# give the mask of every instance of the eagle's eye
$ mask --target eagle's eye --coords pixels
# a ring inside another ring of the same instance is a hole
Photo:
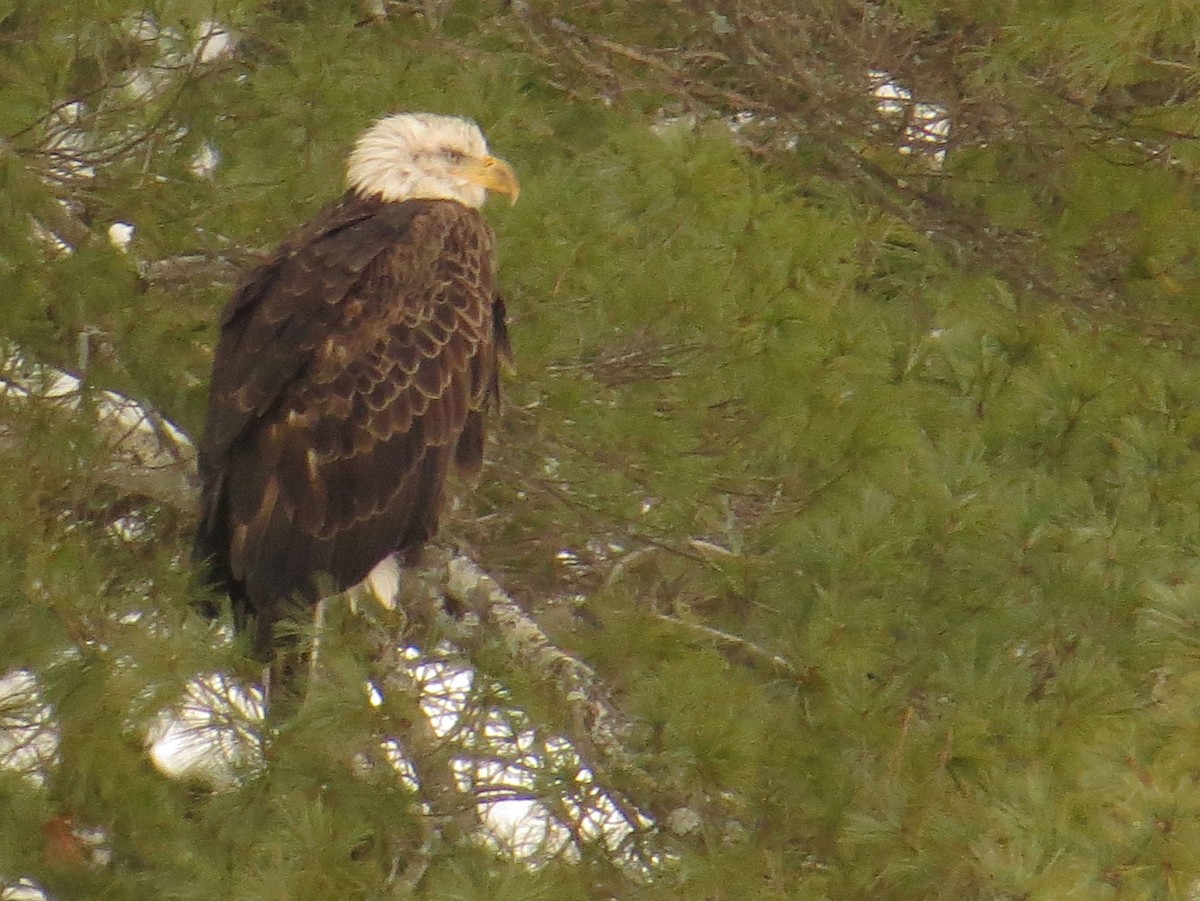
[[[452,147],[442,147],[441,152],[443,158],[452,163],[461,163],[465,158],[465,154],[461,151]]]

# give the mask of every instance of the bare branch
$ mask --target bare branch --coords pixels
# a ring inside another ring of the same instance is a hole
[[[466,624],[458,638],[477,647],[485,634],[498,636],[506,655],[560,688],[570,711],[574,733],[571,739],[611,766],[625,769],[633,765],[622,742],[633,732],[632,724],[624,719],[608,699],[606,692],[591,668],[554,645],[541,629],[497,583],[468,558],[458,555],[449,561],[445,588],[447,595],[478,617],[478,621],[462,620]]]
[[[389,630],[375,633],[379,639],[374,657],[375,678],[386,700],[382,711],[395,738],[412,767],[421,786],[430,818],[438,834],[445,834],[453,841],[478,832],[482,825],[479,808],[474,794],[458,785],[451,765],[455,750],[450,743],[439,737],[420,704],[421,688],[411,676],[411,661],[404,659],[405,641]],[[402,716],[391,712],[393,705],[403,709]]]
[[[221,285],[234,285],[245,271],[257,260],[258,255],[247,251],[236,251],[223,253],[197,253],[183,254],[158,260],[150,260],[139,266],[140,273],[150,287],[167,292],[200,286]]]
[[[688,621],[660,613],[653,613],[656,619],[673,627],[684,630],[713,645],[730,661],[764,672],[771,677],[793,680],[799,677],[798,671],[788,660],[763,648],[747,639],[701,623]]]

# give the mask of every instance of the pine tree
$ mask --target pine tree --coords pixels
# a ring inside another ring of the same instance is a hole
[[[435,898],[1188,898],[1200,883],[1195,710],[1200,368],[1192,351],[1197,267],[1195,13],[1185,4],[737,4],[716,0],[585,4],[156,3],[98,0],[85,8],[15,2],[0,10],[0,291],[0,499],[0,885],[35,884],[50,898]],[[521,203],[491,208],[518,364],[480,486],[463,491],[445,526],[455,579],[427,575],[435,603],[404,618],[331,606],[314,691],[291,723],[267,738],[247,691],[257,676],[240,643],[193,612],[203,594],[186,559],[193,516],[186,443],[201,424],[216,316],[242,268],[338,192],[347,144],[369,119],[400,108],[470,115],[522,176]],[[189,702],[222,729],[233,755],[174,774],[146,747]],[[505,837],[482,812],[500,800],[542,812],[524,838]],[[114,412],[135,401],[152,426],[149,449]]]

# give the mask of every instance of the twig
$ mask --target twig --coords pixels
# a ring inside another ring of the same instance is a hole
[[[556,17],[549,22],[552,28],[585,46],[592,46],[650,68],[666,76],[681,93],[719,99],[735,109],[767,113],[775,111],[772,106],[735,90],[723,89],[702,81],[661,59],[636,48],[613,41],[594,33],[589,32]],[[585,65],[594,68],[598,65],[583,54],[576,53],[577,58]],[[609,75],[616,81],[615,72]]]
[[[701,638],[714,644],[720,652],[733,662],[758,670],[764,671],[773,678],[797,679],[799,674],[795,667],[787,660],[744,638],[701,623],[692,622],[660,613],[653,613],[654,617],[663,623],[688,631]]]
[[[245,271],[260,255],[244,251],[224,253],[200,253],[184,254],[157,260],[151,260],[139,265],[139,273],[149,286],[159,290],[170,291],[192,286],[234,285]]]

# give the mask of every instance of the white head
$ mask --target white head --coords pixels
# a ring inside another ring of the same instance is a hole
[[[387,202],[414,199],[453,200],[472,207],[481,207],[489,190],[509,194],[514,203],[519,192],[519,184],[511,167],[505,162],[489,155],[485,139],[476,123],[464,118],[421,113],[404,113],[378,119],[357,141],[348,161],[347,180],[350,188],[363,197],[378,196]]]

